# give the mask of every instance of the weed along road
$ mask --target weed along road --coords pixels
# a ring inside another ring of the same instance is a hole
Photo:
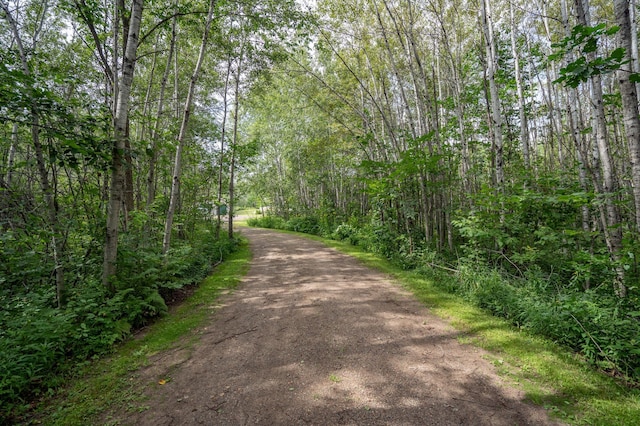
[[[235,292],[223,297],[209,324],[200,331],[199,341],[156,356],[153,364],[139,374],[148,380],[148,410],[122,415],[121,424],[162,425],[243,425],[247,424],[272,425],[534,425],[553,424],[544,409],[524,403],[522,392],[505,384],[480,349],[459,343],[456,331],[444,321],[434,316],[410,295],[382,274],[361,265],[357,260],[311,240],[266,230],[244,228],[240,231],[249,239],[254,256],[251,269]],[[162,386],[156,382],[161,376],[167,379]]]

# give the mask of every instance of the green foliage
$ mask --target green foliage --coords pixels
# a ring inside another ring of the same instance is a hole
[[[37,283],[41,283],[50,269],[48,262],[43,262],[42,257],[40,253],[46,250],[47,233],[43,232],[33,235],[22,235],[18,232],[8,230],[0,232],[0,283],[4,289],[10,289],[15,287],[30,288]]]
[[[347,224],[339,224],[335,229],[331,235],[332,239],[340,241],[348,241],[352,245],[358,245],[360,238],[360,231],[355,227],[351,225]]]
[[[610,37],[616,34],[620,28],[616,26],[608,28],[602,23],[592,27],[580,25],[574,27],[571,35],[552,45],[557,51],[548,57],[551,61],[561,59],[571,52],[579,51],[579,57],[560,69],[560,77],[553,82],[560,83],[573,88],[578,87],[580,83],[585,82],[592,76],[610,73],[619,69],[625,62],[625,49],[620,47],[613,50],[605,57],[600,56],[590,59],[590,55],[597,52],[600,37]],[[632,81],[638,80],[638,75],[631,75]]]
[[[266,228],[271,229],[285,229],[285,220],[279,217],[275,216],[264,216],[266,217],[255,218],[251,218],[247,220],[247,224],[250,226]]]
[[[613,36],[619,31],[619,27],[615,26],[607,28],[605,23],[601,23],[594,26],[575,25],[573,28],[570,36],[566,37],[561,41],[552,45],[553,48],[560,48],[568,51],[572,51],[579,48],[581,53],[585,54],[597,52],[599,38],[605,36]],[[562,57],[562,54],[554,54],[549,58],[554,60]]]
[[[0,294],[0,359],[6,373],[0,377],[0,399],[8,412],[0,414],[4,418],[28,399],[52,391],[62,382],[64,375],[74,363],[112,351],[114,343],[124,339],[134,330],[167,313],[167,303],[173,291],[201,281],[211,271],[211,265],[227,257],[236,248],[236,241],[225,238],[215,240],[211,231],[202,228],[199,238],[172,249],[164,259],[156,250],[132,248],[132,243],[124,238],[118,258],[119,267],[115,295],[110,296],[98,280],[99,273],[70,289],[66,306],[62,309],[55,308],[55,294],[53,285],[36,287],[27,291],[18,291],[18,287],[6,287]],[[32,278],[23,272],[8,273],[10,264],[2,263],[8,268],[0,270],[0,279],[7,283],[29,282]],[[17,245],[9,244],[0,249],[2,260],[16,265],[19,259],[10,252]],[[24,270],[37,275],[43,272],[36,268],[37,261],[25,260],[31,267]],[[2,234],[4,239],[12,237],[8,234]]]
[[[475,197],[478,209],[468,212],[460,212],[453,222],[462,239],[463,255],[470,259],[480,259],[521,277],[525,269],[539,268],[579,288],[583,288],[590,279],[608,280],[612,271],[611,263],[601,263],[603,253],[593,250],[592,240],[597,236],[576,227],[581,221],[581,209],[596,201],[592,195],[579,190],[559,177],[547,179],[546,186],[535,191],[524,188],[512,188],[509,195],[497,195],[492,188],[486,187]],[[506,213],[502,216],[496,207],[496,197]],[[594,261],[585,265],[585,260]]]
[[[292,231],[306,233],[308,234],[319,235],[321,230],[318,219],[316,217],[308,216],[304,216],[302,217],[293,217],[288,220],[285,225],[285,229]]]
[[[632,304],[594,290],[584,292],[570,289],[561,290],[549,287],[548,279],[538,273],[528,273],[524,279],[506,278],[495,270],[489,270],[476,263],[461,264],[455,278],[456,285],[451,285],[449,280],[437,281],[437,285],[461,296],[497,316],[505,318],[518,327],[551,339],[583,355],[587,361],[603,369],[613,371],[635,379],[640,378],[640,322]],[[427,269],[422,270],[428,276],[431,272]]]
[[[62,376],[70,367],[69,359],[79,360],[109,351],[114,343],[129,333],[130,327],[124,319],[128,314],[127,309],[131,307],[131,303],[126,304],[126,294],[119,294],[110,300],[99,283],[91,282],[80,288],[74,293],[65,309],[55,308],[53,289],[34,291],[18,296],[1,298],[3,309],[0,313],[0,360],[7,374],[3,375],[0,384],[0,397],[10,409],[24,398],[42,394],[56,387],[62,381]]]
[[[52,399],[45,398],[39,406],[35,415],[43,425],[64,425],[99,424],[104,422],[102,415],[111,408],[134,404],[142,399],[142,390],[135,387],[139,384],[131,380],[131,371],[146,366],[155,354],[182,344],[191,345],[198,334],[197,330],[209,317],[211,305],[215,303],[222,290],[234,288],[248,269],[250,254],[247,244],[243,242],[213,273],[203,280],[191,296],[167,316],[151,324],[140,338],[130,339],[122,345],[118,345],[113,355],[92,361],[78,371]]]
[[[322,230],[319,219],[314,216],[298,216],[292,217],[286,220],[276,216],[267,216],[263,217],[248,219],[247,224],[250,226],[274,229],[279,229],[316,235],[320,235]]]

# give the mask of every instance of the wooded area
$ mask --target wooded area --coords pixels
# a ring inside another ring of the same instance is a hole
[[[232,205],[235,165],[246,158],[249,148],[239,143],[239,104],[260,76],[281,58],[304,18],[293,1],[187,1],[1,0],[0,24],[0,240],[0,398],[3,402],[2,416],[25,400],[54,388],[70,365],[66,360],[80,360],[109,351],[113,344],[164,312],[175,291],[202,279],[236,245],[231,220],[225,233],[221,228],[221,209]]]
[[[68,365],[64,359],[84,359],[105,352],[134,329],[165,312],[173,291],[197,281],[235,247],[232,213],[223,233],[221,216],[239,203],[269,210],[261,223],[348,240],[426,274],[455,274],[458,283],[449,288],[519,326],[566,344],[602,369],[633,381],[640,377],[640,269],[640,119],[638,113],[639,66],[635,1],[555,0],[324,0],[305,2],[290,0],[0,0],[0,363],[8,372],[0,378],[0,398],[14,405],[55,387]]]
[[[640,219],[640,145],[637,86],[639,82],[635,2],[482,0],[326,1],[318,2],[318,19],[309,48],[295,53],[273,73],[271,85],[251,94],[246,112],[248,138],[261,143],[260,156],[249,177],[256,199],[282,219],[268,218],[255,223],[311,232],[349,241],[395,260],[405,267],[432,276],[455,275],[459,281],[440,280],[453,291],[519,326],[567,345],[604,370],[636,379],[640,373],[639,233]]]

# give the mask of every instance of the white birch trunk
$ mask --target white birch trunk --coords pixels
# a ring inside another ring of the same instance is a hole
[[[171,188],[170,201],[165,224],[162,253],[166,254],[170,247],[173,220],[179,196],[179,188],[181,173],[182,154],[186,140],[186,136],[192,110],[196,87],[199,79],[202,65],[206,52],[210,30],[213,19],[216,0],[211,0],[203,34],[198,58],[192,75],[185,103],[181,125],[177,140],[177,144]]]
[[[529,136],[528,121],[525,107],[525,103],[520,66],[520,56],[518,52],[516,41],[516,29],[513,6],[513,2],[509,2],[511,32],[511,44],[512,54],[514,59],[515,77],[519,113],[520,127],[521,144],[524,163],[526,168],[529,168],[530,163],[529,152]]]
[[[116,290],[112,279],[116,272],[116,264],[118,245],[118,232],[120,217],[120,211],[122,206],[124,193],[124,151],[126,144],[130,97],[133,80],[143,8],[143,0],[133,0],[129,25],[127,43],[123,60],[122,75],[118,84],[117,99],[115,105],[113,159],[107,216],[103,269],[103,283],[111,293]],[[113,38],[117,38],[116,33]]]
[[[51,233],[54,267],[54,273],[56,284],[56,292],[58,307],[62,306],[64,302],[64,270],[61,258],[63,249],[62,234],[58,214],[55,189],[51,184],[44,156],[44,152],[40,137],[40,117],[36,103],[35,95],[30,93],[32,104],[30,112],[32,141],[34,146],[37,168],[41,187],[47,206],[47,220]],[[0,1],[0,7],[4,13],[17,47],[23,71],[26,76],[32,75],[28,62],[27,52],[24,47],[17,23],[6,3]],[[10,155],[10,162],[15,152],[15,144],[17,140],[17,127],[13,126],[15,138],[12,144]],[[12,163],[8,172],[11,173]],[[10,173],[7,181],[11,180]]]
[[[630,75],[634,72],[632,64],[632,28],[629,10],[629,5],[628,0],[614,0],[614,5],[617,24],[620,28],[618,34],[620,47],[625,48],[625,60],[630,62],[624,63],[618,72],[618,78],[622,100],[624,125],[628,144],[628,148],[630,156],[633,192],[635,207],[635,214],[636,228],[640,233],[640,119],[638,107],[638,98],[636,88],[636,84],[630,80]]]
[[[226,124],[228,112],[228,107],[227,103],[229,79],[230,78],[232,61],[229,56],[225,81],[223,97],[223,113],[221,129],[221,140],[219,160],[218,181],[217,204],[216,232],[215,233],[217,239],[220,234],[221,223],[222,219],[221,211],[223,183],[223,168],[226,131]]]
[[[156,164],[158,156],[158,140],[160,136],[161,124],[164,107],[166,88],[172,63],[172,59],[174,54],[177,36],[176,25],[176,18],[174,17],[172,24],[172,33],[168,55],[166,63],[166,67],[162,77],[156,114],[156,119],[151,136],[151,154],[149,160],[149,168],[147,180],[147,207],[149,207],[155,202],[156,188]]]
[[[496,185],[499,191],[503,190],[504,179],[503,160],[503,127],[498,90],[495,77],[498,67],[491,13],[490,0],[482,0],[481,10],[482,22],[485,38],[487,61],[487,77],[489,85],[490,98],[491,121],[493,130]]]
[[[595,75],[590,78],[591,92],[591,100],[593,109],[597,148],[602,172],[602,193],[606,210],[606,214],[601,213],[606,243],[612,260],[616,265],[619,261],[620,252],[622,245],[622,234],[620,226],[620,214],[614,198],[617,187],[615,177],[612,158],[609,149],[609,140],[607,132],[606,119],[604,109],[602,83],[600,75]],[[590,26],[589,9],[589,0],[575,0],[576,10],[578,21],[581,25]],[[617,277],[614,288],[618,295],[623,296],[626,291],[624,287],[624,271],[620,266],[616,266]],[[590,53],[588,60],[594,60],[594,53]]]

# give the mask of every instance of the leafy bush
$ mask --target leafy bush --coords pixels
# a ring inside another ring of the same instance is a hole
[[[138,247],[124,236],[119,252],[115,295],[110,295],[102,285],[98,276],[87,276],[81,281],[69,284],[67,302],[63,309],[56,308],[54,285],[40,286],[19,291],[20,286],[4,287],[0,292],[0,361],[4,372],[0,377],[0,398],[4,412],[0,412],[0,421],[10,421],[10,412],[30,398],[52,390],[62,382],[64,375],[75,362],[109,352],[115,343],[127,337],[132,330],[142,326],[168,311],[164,296],[169,296],[173,290],[198,282],[210,272],[211,265],[220,261],[235,249],[236,241],[223,237],[216,241],[211,231],[204,229],[198,233],[198,239],[174,247],[165,258],[156,250]],[[0,271],[0,282],[7,276],[5,271]],[[6,249],[2,256],[10,254]]]
[[[462,264],[457,275],[444,278],[442,273],[422,268],[423,274],[438,275],[434,280],[441,288],[460,295],[496,315],[507,319],[514,324],[535,334],[549,338],[582,354],[587,361],[604,369],[617,371],[629,377],[640,378],[640,314],[631,302],[604,295],[595,290],[583,291],[568,288],[559,293],[557,288],[549,289],[547,282],[541,282],[542,277],[528,276],[522,280],[508,279],[494,270],[490,270],[477,265]]]
[[[549,337],[579,352],[590,362],[608,370],[616,370],[630,377],[640,377],[640,324],[638,311],[630,311],[620,300],[602,295],[594,291],[559,294],[553,298],[544,298],[532,293],[526,296],[521,304],[523,327],[532,331]]]
[[[481,260],[486,264],[495,265],[504,270],[516,274],[527,268],[536,267],[556,275],[565,282],[574,279],[571,283],[581,287],[585,285],[585,279],[606,275],[607,269],[611,270],[611,264],[607,265],[597,262],[592,263],[586,275],[581,275],[579,280],[575,280],[574,271],[585,261],[585,254],[593,250],[593,238],[597,236],[575,226],[581,221],[582,208],[589,205],[593,199],[593,194],[584,193],[575,182],[558,177],[547,182],[548,188],[529,189],[518,186],[509,189],[510,193],[503,195],[496,195],[493,188],[485,187],[476,197],[477,209],[459,214],[452,222],[463,241],[463,253],[467,258]],[[500,197],[502,215],[496,208],[496,197]],[[595,246],[607,249],[603,243]]]
[[[317,217],[313,216],[299,216],[293,217],[286,221],[280,217],[274,216],[267,216],[263,217],[247,219],[247,223],[249,226],[273,229],[279,229],[318,235],[321,233],[321,228]]]
[[[302,216],[290,218],[285,224],[285,229],[292,231],[299,232],[316,235],[320,235],[320,227],[317,218],[312,216]]]
[[[282,218],[274,216],[264,216],[266,217],[255,218],[251,218],[247,220],[247,225],[254,227],[259,227],[271,229],[285,229],[285,222]]]
[[[100,284],[93,282],[78,290],[70,299],[65,309],[54,308],[55,295],[53,290],[35,291],[12,298],[4,297],[2,301],[3,309],[0,313],[0,361],[6,373],[0,379],[0,398],[9,405],[18,403],[23,398],[40,394],[60,384],[61,376],[69,367],[68,359],[85,359],[90,356],[107,352],[113,343],[122,338],[129,332],[130,327],[119,320],[127,314],[126,306],[119,295],[112,299],[108,299]]]
[[[353,226],[348,224],[339,224],[331,234],[330,237],[335,240],[342,241],[347,241],[354,246],[359,244],[361,237],[359,230]]]

